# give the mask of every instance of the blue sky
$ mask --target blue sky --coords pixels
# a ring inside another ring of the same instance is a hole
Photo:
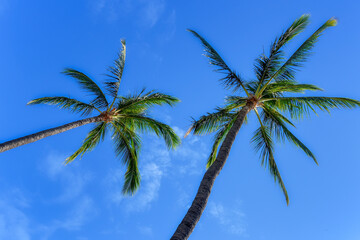
[[[357,1],[284,1],[219,1],[113,0],[43,1],[0,0],[0,80],[0,107],[2,114],[0,121],[1,142],[76,120],[81,117],[49,106],[26,106],[27,102],[33,98],[50,95],[76,96],[84,100],[88,99],[75,82],[59,73],[64,67],[73,67],[85,72],[98,81],[103,80],[106,67],[110,65],[120,47],[120,38],[127,39],[127,60],[120,94],[126,94],[146,87],[174,95],[183,100],[174,108],[155,108],[152,115],[169,124],[181,135],[188,129],[191,117],[198,117],[222,104],[226,93],[218,82],[219,77],[208,65],[199,42],[184,29],[189,28],[196,30],[208,39],[230,65],[247,78],[253,78],[253,64],[255,59],[285,27],[302,14],[311,13],[312,25],[288,47],[289,53],[320,25],[334,15],[339,21],[338,26],[328,30],[320,40],[311,59],[297,76],[300,82],[319,85],[326,90],[322,95],[348,97],[360,99],[358,78],[360,43],[358,10],[360,5]],[[78,240],[111,239],[169,239],[189,207],[205,169],[205,162],[211,146],[211,136],[188,137],[177,151],[168,152],[163,143],[154,136],[144,136],[140,165],[143,185],[134,197],[122,197],[121,191],[124,169],[114,154],[109,138],[80,160],[67,166],[63,166],[63,160],[79,147],[91,126],[86,126],[0,154],[0,239],[17,240],[73,239]],[[251,240],[274,239],[300,239],[355,240],[360,238],[360,190],[359,125],[360,109],[352,111],[333,111],[331,115],[323,113],[299,122],[294,132],[313,150],[319,161],[318,167],[303,153],[288,144],[277,144],[276,158],[290,197],[290,205],[286,206],[281,190],[273,181],[268,171],[261,167],[258,158],[249,142],[256,125],[251,120],[240,131],[227,163],[216,182],[207,207],[191,238],[196,239],[242,239]]]

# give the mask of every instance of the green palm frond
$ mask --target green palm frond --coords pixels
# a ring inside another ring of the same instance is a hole
[[[360,106],[360,101],[355,100],[347,98],[335,97],[280,97],[282,98],[268,99],[264,99],[263,101],[272,106],[282,111],[289,112],[292,118],[301,118],[305,115],[309,115],[311,111],[316,113],[315,108],[316,106],[319,110],[330,112],[329,110],[334,108],[343,109],[351,109]]]
[[[268,126],[269,129],[271,129],[275,136],[279,139],[285,140],[286,139],[290,142],[304,151],[307,155],[313,159],[316,164],[318,164],[318,163],[315,156],[314,155],[295,135],[291,133],[286,126],[286,123],[288,123],[293,126],[294,126],[288,119],[274,109],[268,106],[264,105],[262,107],[264,111],[263,112],[263,119],[264,125]]]
[[[125,175],[125,179],[122,191],[124,195],[130,194],[128,195],[133,195],[139,187],[141,178],[140,173],[138,167],[138,156],[140,151],[141,145],[141,141],[138,135],[133,131],[126,127],[123,123],[119,122],[115,122],[112,124],[113,128],[113,135],[112,137],[114,141],[116,155],[119,157],[127,168]]]
[[[280,66],[281,63],[283,62],[284,56],[282,49],[288,42],[305,29],[309,22],[309,15],[306,14],[295,20],[290,27],[277,38],[275,40],[271,46],[269,57],[263,54],[256,60],[255,67],[255,72],[257,77],[259,81],[258,87],[256,93],[260,88],[262,86],[263,82],[270,78],[276,71]]]
[[[287,81],[277,81],[279,82],[274,82],[268,85],[263,94],[265,96],[268,94],[283,93],[287,93],[285,92],[292,93],[303,93],[308,90],[311,91],[320,91],[324,90],[314,85],[308,84],[299,84]]]
[[[251,103],[253,107],[249,111],[254,110],[261,126],[255,132],[251,141],[260,157],[261,164],[270,170],[271,174],[282,189],[288,205],[289,199],[287,191],[274,158],[274,146],[273,137],[283,141],[288,141],[302,150],[318,164],[315,156],[306,145],[302,142],[288,129],[289,125],[295,127],[289,119],[300,118],[313,112],[315,113],[319,110],[330,112],[330,110],[337,108],[342,109],[351,109],[360,106],[360,102],[349,98],[335,97],[291,97],[296,93],[303,93],[307,91],[322,91],[320,87],[310,84],[299,84],[295,78],[295,74],[307,60],[319,38],[326,29],[337,24],[337,20],[332,18],[327,21],[310,36],[289,58],[285,58],[284,47],[292,39],[305,29],[309,22],[309,15],[304,15],[294,21],[292,25],[279,36],[271,45],[269,54],[264,53],[255,61],[255,80],[244,81],[231,69],[209,43],[195,31],[189,30],[192,34],[200,40],[205,50],[205,55],[209,60],[210,64],[215,66],[216,70],[226,75],[222,80],[226,87],[237,89],[242,88],[246,93],[247,97],[231,96],[226,97],[224,107],[216,109],[215,113],[208,113],[193,122],[185,136],[192,132],[196,134],[204,134],[216,132],[211,152],[207,162],[207,168],[211,166],[216,159],[220,147],[235,122],[236,117],[244,106]],[[263,109],[260,116],[258,109]]]
[[[269,167],[270,173],[274,176],[274,180],[275,182],[277,181],[281,188],[285,197],[285,199],[288,206],[289,204],[289,197],[284,183],[281,176],[274,158],[273,154],[271,153],[268,160],[269,162]]]
[[[112,138],[115,142],[115,152],[117,156],[121,159],[124,165],[127,165],[129,160],[130,162],[131,158],[135,159],[138,154],[134,152],[139,150],[141,146],[141,139],[133,129],[127,128],[127,127],[123,122],[117,121],[113,121],[112,123],[113,133]],[[133,149],[133,145],[137,147]]]
[[[332,18],[327,21],[316,31],[291,55],[288,59],[269,79],[259,92],[260,95],[265,89],[272,79],[274,79],[277,81],[285,81],[290,79],[294,79],[295,71],[301,67],[303,63],[307,60],[308,56],[312,53],[311,51],[321,35],[323,31],[329,27],[336,26],[338,20]]]
[[[89,132],[82,145],[76,152],[66,159],[65,164],[67,164],[71,162],[77,157],[81,154],[81,157],[87,152],[92,150],[98,145],[100,141],[103,141],[105,136],[107,123],[103,122],[99,122],[101,123],[97,123],[97,124],[94,129],[93,129]]]
[[[266,104],[264,104],[260,106],[263,110],[263,117],[264,123],[268,123],[266,121],[270,121],[269,123],[271,123],[269,127],[272,129],[273,127],[277,127],[272,125],[272,124],[275,123],[270,120],[275,120],[272,118],[275,118],[280,122],[291,125],[292,127],[296,127],[295,126],[290,120],[280,113],[277,110]]]
[[[271,133],[269,129],[264,125],[261,122],[260,117],[259,120],[261,124],[260,128],[256,130],[254,137],[252,139],[252,143],[254,144],[256,151],[260,153],[261,161],[262,165],[268,166],[269,169],[274,178],[274,180],[278,182],[285,196],[287,204],[289,204],[289,199],[286,188],[284,184],[274,158],[273,151],[273,142],[271,138]]]
[[[274,43],[272,45],[271,52],[276,52],[283,47],[291,40],[305,29],[309,23],[309,19],[310,15],[308,14],[304,14],[293,22],[291,25],[279,38],[275,39]]]
[[[29,105],[38,104],[43,104],[56,105],[60,107],[62,109],[67,109],[75,113],[81,113],[81,115],[85,116],[90,114],[91,113],[96,109],[100,112],[97,108],[90,104],[84,103],[75,99],[73,99],[66,97],[41,97],[43,98],[38,98],[28,102]]]
[[[324,30],[325,30],[329,27],[336,26],[337,22],[338,21],[333,18],[332,18],[327,21],[316,31],[300,46],[275,74],[274,78],[277,80],[287,79],[292,78],[293,75],[298,68],[302,66],[303,63],[307,61],[308,56],[312,53],[312,50],[315,44],[318,40]]]
[[[138,157],[140,150],[141,143],[140,138],[137,134],[142,133],[154,132],[158,136],[164,138],[166,144],[168,148],[174,148],[180,144],[180,139],[169,126],[146,116],[146,111],[151,107],[157,105],[162,105],[166,104],[172,106],[179,101],[177,98],[164,94],[152,91],[145,93],[145,89],[140,93],[118,98],[119,99],[116,106],[117,115],[113,116],[114,133],[113,138],[115,142],[116,149],[116,153],[123,161],[127,168],[125,175],[125,180],[122,192],[125,194],[134,194],[140,185],[140,174],[138,168]]]
[[[105,82],[105,85],[107,90],[114,99],[111,105],[112,108],[112,106],[117,97],[121,80],[125,64],[126,52],[126,44],[125,40],[121,40],[122,48],[117,58],[114,62],[114,66],[111,66],[108,68],[109,74],[106,75],[111,78],[110,79],[110,80]]]
[[[172,96],[156,92],[154,90],[149,92],[145,93],[145,89],[139,93],[132,95],[121,97],[119,97],[119,100],[117,104],[117,110],[120,110],[121,112],[130,113],[141,113],[148,109],[150,107],[157,105],[159,106],[164,105],[174,106],[177,102],[180,102],[180,100]]]
[[[221,108],[217,108],[215,113],[208,113],[205,115],[201,116],[199,120],[196,121],[194,120],[190,128],[186,134],[185,136],[186,136],[192,132],[197,135],[202,135],[211,133],[216,131],[220,129],[223,125],[228,123],[229,121],[233,119],[236,114],[237,113],[230,112],[229,110]]]
[[[248,91],[250,93],[253,95],[255,95],[255,93],[259,85],[259,81],[258,80],[256,81],[247,81],[244,85],[245,87]]]
[[[218,150],[220,145],[221,145],[225,138],[228,133],[233,125],[236,119],[236,115],[235,115],[232,120],[231,120],[226,124],[224,124],[222,128],[217,132],[214,139],[215,139],[212,148],[212,150],[208,158],[206,167],[208,168],[213,164],[216,159]]]
[[[246,105],[247,99],[248,98],[236,96],[226,96],[225,99],[225,107],[222,108],[228,110],[233,110],[233,109],[242,107]]]
[[[94,123],[95,126],[87,135],[79,149],[66,159],[65,162],[67,164],[73,161],[78,157],[82,157],[85,153],[94,149],[104,138],[109,125],[112,132],[112,137],[115,147],[115,154],[119,157],[126,167],[124,186],[122,190],[123,194],[134,194],[139,187],[141,178],[138,167],[138,160],[141,147],[141,141],[140,134],[151,132],[164,139],[167,147],[172,149],[180,145],[181,141],[171,127],[148,116],[148,110],[152,107],[166,105],[173,107],[180,100],[170,95],[154,91],[145,91],[145,89],[138,93],[125,96],[118,96],[120,83],[123,75],[126,55],[126,44],[124,40],[121,40],[122,48],[113,66],[109,68],[109,73],[106,75],[111,79],[105,82],[106,91],[110,96],[112,101],[108,102],[104,93],[98,85],[89,77],[85,74],[72,68],[66,68],[62,73],[75,79],[83,89],[95,96],[93,100],[89,103],[84,103],[80,101],[66,97],[45,97],[32,100],[27,104],[44,104],[55,105],[61,108],[85,115],[91,114],[95,110],[101,114],[84,120],[87,121],[77,121],[83,124]],[[70,125],[76,127],[74,124]]]
[[[209,60],[210,64],[215,66],[216,68],[216,72],[224,73],[225,77],[221,79],[221,80],[226,88],[232,88],[236,90],[239,89],[243,89],[247,94],[248,95],[247,91],[244,86],[244,81],[240,76],[230,69],[223,59],[221,57],[209,43],[201,36],[196,32],[192,30],[188,29],[189,33],[190,32],[201,41],[204,48],[205,54],[204,54]]]
[[[126,114],[128,115],[122,116],[120,115],[117,121],[115,122],[122,122],[128,128],[132,128],[136,131],[138,131],[142,133],[151,132],[155,133],[158,137],[162,137],[164,140],[166,145],[169,149],[176,148],[181,142],[180,138],[178,137],[171,127],[165,124],[140,114],[134,115]]]
[[[62,73],[68,76],[72,77],[77,80],[81,87],[96,97],[91,103],[91,105],[93,105],[99,108],[103,108],[108,106],[108,103],[106,98],[104,94],[98,85],[86,75],[83,73],[71,68],[66,68]]]
[[[133,160],[131,161],[130,161],[127,167],[127,169],[125,173],[125,179],[123,187],[122,192],[124,195],[134,195],[140,186],[141,178],[140,173],[138,167],[138,161]]]
[[[258,88],[263,85],[263,82],[270,78],[275,71],[276,73],[277,67],[281,64],[284,57],[284,53],[282,51],[278,50],[276,53],[272,52],[268,58],[264,53],[257,58],[254,65],[255,74],[258,80]]]

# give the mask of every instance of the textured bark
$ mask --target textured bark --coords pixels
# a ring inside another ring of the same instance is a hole
[[[50,136],[67,131],[68,130],[78,127],[91,123],[98,122],[102,120],[102,116],[95,116],[97,117],[93,117],[77,121],[70,123],[57,127],[42,131],[41,131],[37,133],[22,137],[9,141],[0,144],[0,153],[27,144],[37,141],[46,137]]]
[[[223,142],[221,146],[216,159],[212,165],[208,169],[204,175],[199,187],[195,198],[193,201],[191,206],[180,224],[171,238],[171,240],[183,240],[188,239],[190,235],[193,231],[203,212],[207,204],[214,182],[216,178],[219,174],[223,167],[229,155],[231,147],[234,141],[236,136],[242,125],[248,112],[253,108],[254,104],[250,102],[240,110],[238,116],[229,132]]]

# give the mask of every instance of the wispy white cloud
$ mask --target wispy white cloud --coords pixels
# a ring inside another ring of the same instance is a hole
[[[134,19],[138,19],[138,24],[150,28],[154,26],[159,20],[163,14],[165,9],[165,0],[97,0],[92,2],[92,6],[93,12],[97,15],[102,15],[106,16],[107,20],[112,21],[127,17],[131,14],[137,17]]]
[[[134,197],[128,202],[126,210],[129,211],[141,211],[149,207],[153,201],[157,199],[161,183],[161,180],[163,176],[163,172],[160,168],[156,163],[147,163],[142,170],[142,183],[143,183],[141,191]]]
[[[57,221],[55,226],[58,228],[62,228],[66,230],[78,230],[90,219],[97,213],[96,209],[92,199],[87,196],[85,196],[80,199],[74,204],[74,208],[70,211],[67,218],[60,221]]]
[[[125,204],[127,211],[142,211],[150,208],[152,203],[157,200],[163,178],[175,178],[177,179],[191,175],[201,174],[205,168],[205,164],[207,148],[205,144],[198,137],[190,136],[183,141],[182,145],[173,151],[168,151],[164,145],[163,141],[154,136],[148,138],[144,143],[144,147],[140,157],[140,171],[142,179],[140,188],[136,194],[130,198],[124,197],[121,192],[121,187],[123,183],[124,172],[122,169],[112,170],[108,173],[107,183],[109,191],[109,197],[112,202],[122,206]],[[179,205],[187,205],[189,198],[181,188],[177,189],[185,194],[179,194]],[[186,130],[174,126],[173,129],[179,136],[183,136]]]
[[[108,186],[110,198],[111,201],[118,205],[121,204],[126,206],[126,211],[142,211],[148,209],[151,205],[151,203],[157,199],[161,184],[162,178],[167,175],[167,173],[171,164],[171,159],[170,152],[165,147],[163,143],[155,136],[151,136],[146,143],[148,144],[141,153],[140,157],[140,161],[141,185],[137,193],[131,197],[126,197],[122,195],[121,188],[123,183],[124,173],[123,169],[119,168],[115,170],[111,170],[109,173],[106,181]]]
[[[163,31],[160,36],[161,37],[163,41],[168,41],[172,39],[176,32],[176,12],[173,8],[173,10],[163,16],[164,19],[162,27]]]
[[[183,137],[185,135],[186,131],[176,126],[172,126],[172,128],[179,137]]]
[[[22,208],[26,208],[30,207],[30,200],[27,198],[25,196],[21,190],[17,188],[14,188],[6,195],[11,196],[11,201],[13,204]]]
[[[177,159],[178,165],[177,163],[176,171],[182,175],[196,175],[201,174],[204,170],[208,152],[209,148],[198,136],[189,135],[188,137],[182,140],[182,145],[176,150],[171,152],[172,157]],[[186,131],[186,130],[178,128],[179,127],[174,126],[173,129],[179,136],[183,137]]]
[[[178,184],[177,189],[178,192],[177,203],[181,208],[185,209],[189,209],[190,205],[191,207],[191,202],[192,200],[190,195],[187,190],[186,192],[182,184]]]
[[[242,236],[247,236],[246,228],[245,215],[241,210],[241,209],[238,203],[230,208],[229,207],[225,207],[221,203],[209,202],[208,207],[208,211],[211,216],[215,218],[224,229],[228,232],[235,235]]]
[[[102,11],[106,5],[106,0],[97,0],[99,1],[94,1],[93,3],[93,7],[92,5],[94,12],[98,13]]]
[[[65,202],[73,199],[77,197],[82,193],[85,186],[91,179],[91,174],[83,170],[81,170],[74,164],[65,166],[63,162],[66,156],[62,154],[51,153],[45,160],[40,167],[50,179],[56,182],[59,182],[62,187],[61,189],[62,191],[58,197],[53,201],[61,202]]]
[[[30,240],[30,230],[28,217],[24,213],[21,209],[20,206],[16,206],[12,201],[5,201],[1,200],[0,203],[0,239],[15,240]]]
[[[153,231],[151,227],[147,226],[139,226],[138,228],[141,234],[147,236],[151,236],[153,235]]]
[[[91,1],[93,13],[96,15],[102,15],[106,16],[106,19],[111,22],[117,20],[117,19],[127,15],[132,10],[134,1],[130,0],[93,0],[95,1]]]
[[[33,218],[26,213],[32,209],[33,200],[20,189],[15,188],[4,193],[3,191],[0,197],[0,239],[13,240],[29,240],[34,238],[44,240],[48,240],[58,231],[75,231],[80,229],[91,219],[96,215],[97,211],[93,200],[82,192],[75,194],[76,195],[71,194],[71,206],[69,210],[65,210],[64,216],[60,218],[47,219],[45,223],[36,221],[36,218]],[[62,181],[62,178],[59,178],[63,173],[61,168],[56,168],[57,164],[51,165],[44,164],[43,166],[48,166],[48,176],[55,179],[53,181]],[[64,202],[55,201],[51,201],[50,204],[61,208]],[[51,155],[50,159],[54,159],[55,155]],[[48,163],[48,158],[44,161]]]
[[[135,196],[131,197],[126,197],[122,195],[121,189],[121,185],[123,182],[123,172],[119,168],[115,171],[111,171],[109,175],[110,197],[111,201],[119,205],[126,204],[126,211],[142,211],[150,207],[151,203],[157,198],[161,183],[161,180],[163,176],[163,172],[157,163],[151,162],[153,163],[147,163],[141,170],[142,178],[141,187]]]
[[[59,195],[53,199],[49,200],[47,204],[57,205],[60,207],[65,204],[71,203],[71,207],[65,213],[63,217],[59,218],[54,218],[47,221],[47,223],[40,223],[36,224],[36,231],[40,235],[42,240],[50,239],[57,231],[75,231],[80,229],[91,219],[96,215],[97,211],[92,198],[86,195],[84,189],[86,185],[91,179],[91,174],[85,170],[82,169],[75,163],[71,165],[65,166],[63,162],[66,157],[62,154],[50,153],[44,160],[39,167],[54,184],[59,185]]]
[[[148,25],[146,26],[152,27],[157,23],[163,12],[165,8],[165,1],[163,0],[145,0],[141,1],[144,5],[142,6],[144,6],[142,10],[143,14],[141,14],[142,16],[142,20],[143,24]]]
[[[70,231],[75,231],[80,229],[91,219],[96,215],[97,211],[94,204],[93,200],[87,196],[83,196],[75,202],[73,208],[68,212],[66,217],[62,219],[56,219],[51,221],[47,224],[40,225],[38,228],[38,231],[41,232],[42,240],[47,240],[51,238],[56,232],[61,230]]]

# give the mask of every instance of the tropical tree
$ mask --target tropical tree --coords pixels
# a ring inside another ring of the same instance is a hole
[[[195,31],[189,30],[192,34],[200,40],[205,50],[205,55],[209,60],[210,64],[215,66],[216,70],[225,76],[220,81],[228,88],[240,94],[226,97],[226,106],[217,108],[215,112],[207,114],[194,121],[186,135],[192,133],[201,135],[216,132],[213,147],[207,162],[207,168],[191,206],[180,224],[171,239],[176,240],[188,239],[205,208],[215,180],[223,167],[228,157],[236,136],[248,114],[254,111],[260,124],[251,140],[260,156],[261,164],[269,169],[274,178],[279,184],[284,194],[287,204],[289,204],[289,198],[283,181],[274,158],[274,140],[287,140],[302,150],[317,163],[315,156],[289,129],[289,125],[294,126],[291,120],[300,118],[318,109],[328,111],[334,108],[340,108],[349,109],[360,106],[360,102],[352,99],[339,97],[321,97],[295,96],[306,91],[320,91],[319,87],[309,84],[302,84],[297,82],[295,74],[307,59],[319,37],[325,29],[336,25],[337,21],[333,18],[329,19],[317,30],[289,57],[285,58],[284,47],[296,36],[305,29],[309,22],[309,15],[303,15],[292,23],[271,45],[269,55],[263,54],[255,60],[255,70],[256,80],[247,81],[231,69],[209,43]]]
[[[164,139],[168,148],[174,148],[180,143],[180,139],[169,126],[152,118],[148,114],[148,110],[152,107],[158,105],[167,105],[172,106],[180,100],[172,96],[153,91],[144,92],[145,90],[135,94],[124,96],[119,96],[119,88],[125,64],[126,48],[125,40],[121,40],[122,48],[113,66],[109,67],[107,77],[109,79],[104,82],[105,88],[105,92],[89,77],[85,74],[74,69],[68,68],[63,71],[64,74],[71,77],[76,80],[80,87],[93,95],[93,100],[87,103],[71,98],[59,96],[51,97],[44,97],[32,100],[27,104],[44,104],[55,105],[63,109],[86,116],[97,114],[97,115],[83,119],[60,126],[22,137],[0,144],[0,153],[65,131],[91,123],[95,123],[94,127],[88,134],[79,149],[66,159],[66,164],[71,162],[80,155],[81,157],[87,152],[95,148],[104,139],[107,132],[111,132],[111,136],[115,146],[115,153],[123,162],[126,166],[125,180],[123,188],[123,194],[133,194],[137,189],[140,183],[140,176],[138,168],[138,158],[141,145],[141,141],[140,134],[151,132]]]

